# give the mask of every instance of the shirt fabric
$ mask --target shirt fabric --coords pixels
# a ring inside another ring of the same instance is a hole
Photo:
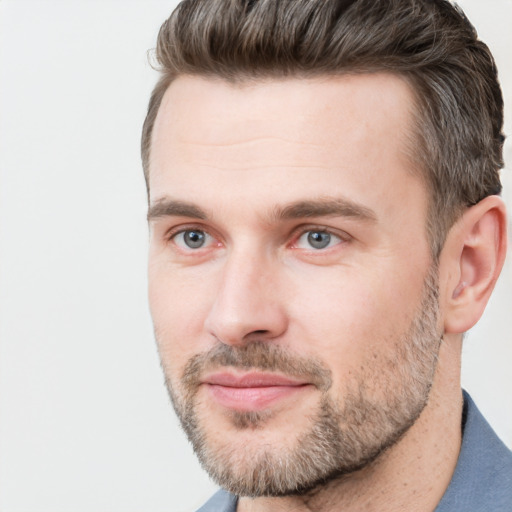
[[[442,499],[436,508],[434,512],[512,512],[512,453],[497,436],[480,412],[468,394],[464,391],[464,403],[462,423],[463,435],[460,454],[452,479]],[[204,505],[196,512],[236,512],[237,504],[237,497],[221,489]]]

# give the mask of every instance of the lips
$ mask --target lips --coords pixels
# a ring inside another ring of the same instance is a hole
[[[268,408],[277,403],[291,398],[309,387],[309,383],[295,380],[278,374],[259,372],[253,372],[242,374],[236,374],[228,372],[219,372],[207,376],[202,381],[214,402],[226,408],[242,411],[260,411]]]

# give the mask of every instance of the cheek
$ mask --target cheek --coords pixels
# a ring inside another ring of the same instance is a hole
[[[149,287],[148,292],[150,309],[157,343],[162,363],[167,373],[173,376],[178,369],[183,367],[192,356],[206,349],[208,345],[204,344],[203,328],[208,308],[208,295],[204,280],[184,276],[179,272],[171,271],[152,265],[149,272]]]
[[[384,359],[391,357],[397,339],[407,330],[414,315],[420,294],[421,283],[414,289],[415,283],[408,287],[393,279],[361,272],[353,272],[348,270],[321,277],[317,275],[315,280],[304,281],[296,285],[293,312],[295,331],[293,338],[302,339],[305,346],[301,349],[319,355],[333,371],[333,377],[341,374],[341,378],[360,372],[362,367],[376,364]]]

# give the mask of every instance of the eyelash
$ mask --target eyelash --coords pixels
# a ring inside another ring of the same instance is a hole
[[[289,245],[292,249],[296,249],[300,250],[297,245],[303,236],[309,233],[321,233],[335,238],[340,241],[334,245],[336,246],[349,241],[351,237],[345,232],[333,229],[329,229],[324,226],[312,225],[302,226],[293,234],[292,241]],[[308,249],[303,249],[313,253],[323,253],[334,247],[318,248],[311,247]]]
[[[214,239],[220,238],[212,234],[208,230],[203,227],[199,225],[188,225],[184,226],[180,226],[175,228],[168,231],[165,236],[168,241],[172,242],[176,245],[178,245],[175,240],[179,236],[177,235],[183,234],[187,232],[195,231],[203,233],[208,236]],[[194,249],[189,247],[190,251],[194,251]],[[200,249],[195,249],[198,251]]]
[[[346,232],[337,230],[329,229],[324,226],[312,225],[307,225],[295,229],[290,236],[291,242],[287,243],[287,247],[294,249],[298,249],[297,244],[302,237],[308,233],[322,233],[338,239],[340,241],[334,245],[337,245],[348,242],[352,237]],[[175,240],[178,235],[193,231],[198,231],[215,240],[219,240],[220,238],[200,225],[188,225],[177,227],[168,231],[165,236],[168,241],[173,243],[179,247]],[[308,250],[313,253],[317,253],[324,252],[332,248],[331,247],[316,249],[312,247],[304,250]],[[195,249],[191,248],[187,249],[191,252],[198,252],[203,248],[201,247]],[[222,241],[217,244],[220,245]],[[179,249],[186,250],[184,248]]]

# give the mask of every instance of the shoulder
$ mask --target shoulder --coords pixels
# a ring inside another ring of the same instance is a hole
[[[197,512],[236,512],[237,498],[233,495],[224,490],[220,490],[212,496]]]
[[[449,512],[463,510],[467,512],[510,512],[512,508],[512,453],[497,436],[480,412],[468,394],[464,393],[463,439],[457,465],[451,482],[435,512]]]

